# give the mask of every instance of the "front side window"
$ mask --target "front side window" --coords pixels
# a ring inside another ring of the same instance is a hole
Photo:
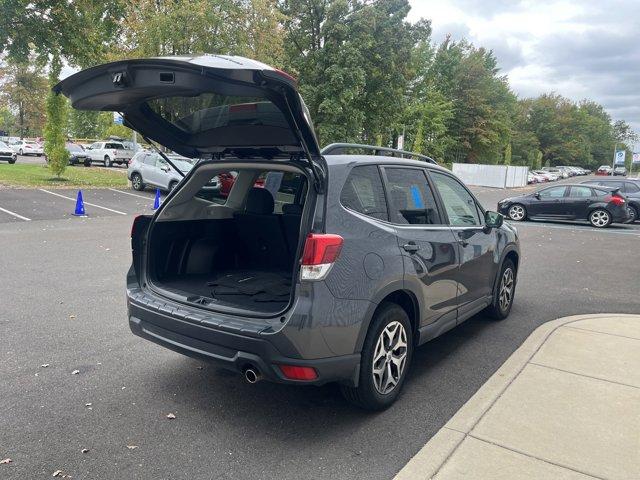
[[[388,215],[383,186],[378,167],[374,165],[356,167],[352,169],[346,181],[341,194],[341,203],[347,208],[360,213],[382,220],[388,220]]]
[[[441,220],[433,194],[427,180],[424,170],[409,168],[387,168],[385,170],[387,182],[391,215],[391,219],[394,223],[420,225],[441,224]]]
[[[571,188],[569,196],[572,198],[589,198],[593,196],[591,188],[587,187],[579,186],[573,186]]]
[[[442,199],[444,207],[449,219],[449,224],[455,226],[476,226],[481,225],[481,221],[475,199],[459,181],[448,175],[436,172],[431,172],[430,174]]]
[[[539,193],[540,197],[545,198],[559,198],[563,197],[565,193],[566,187],[563,186],[559,187],[554,187],[542,190]]]

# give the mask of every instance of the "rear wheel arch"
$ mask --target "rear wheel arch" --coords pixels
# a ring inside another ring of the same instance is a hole
[[[371,325],[372,321],[385,303],[392,303],[398,305],[406,312],[411,324],[413,340],[415,345],[419,336],[418,332],[420,313],[420,307],[416,295],[408,289],[397,289],[390,292],[375,302],[375,307],[370,310],[366,316],[366,320],[360,333],[357,345],[357,353],[362,350],[367,333]]]

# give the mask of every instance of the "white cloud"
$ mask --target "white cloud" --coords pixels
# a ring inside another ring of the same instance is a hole
[[[455,39],[466,38],[475,44],[494,50],[503,73],[508,75],[513,90],[522,98],[552,91],[575,100],[586,98],[602,103],[614,119],[623,119],[630,123],[636,132],[640,132],[640,44],[637,40],[640,30],[640,0],[585,1],[541,0],[486,0],[482,2],[471,0],[409,0],[412,6],[409,18],[413,22],[421,18],[432,19],[433,41],[441,42],[448,33]]]

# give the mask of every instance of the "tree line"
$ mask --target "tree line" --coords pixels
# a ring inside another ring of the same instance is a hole
[[[638,139],[624,120],[613,121],[602,105],[587,99],[576,102],[551,92],[532,98],[519,98],[509,86],[508,78],[501,73],[494,52],[465,40],[446,39],[436,44],[432,39],[431,22],[426,19],[411,23],[406,19],[411,7],[406,0],[109,0],[105,2],[94,0],[0,0],[0,49],[4,58],[0,91],[0,130],[9,130],[12,134],[36,136],[45,130],[46,117],[62,124],[55,132],[59,142],[66,134],[78,137],[102,137],[113,125],[109,114],[73,111],[62,102],[45,101],[51,85],[57,81],[63,62],[78,69],[116,59],[206,52],[247,56],[285,70],[298,79],[301,92],[308,105],[321,145],[333,142],[355,142],[394,146],[402,135],[406,148],[431,156],[441,163],[461,162],[526,165],[537,168],[543,165],[574,165],[591,168],[612,162],[614,147],[627,148]]]

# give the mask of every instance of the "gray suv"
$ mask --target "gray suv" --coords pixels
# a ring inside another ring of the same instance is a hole
[[[346,398],[364,408],[381,409],[393,404],[402,389],[414,349],[483,310],[498,320],[508,316],[512,306],[520,257],[517,233],[496,212],[486,212],[465,185],[430,159],[401,151],[360,145],[332,145],[320,151],[308,112],[290,75],[244,58],[215,55],[121,61],[88,69],[65,79],[54,88],[69,97],[74,108],[123,111],[126,124],[181,155],[201,159],[178,184],[153,216],[137,216],[132,229],[133,263],[126,280],[129,323],[133,333],[172,350],[238,371],[252,384],[261,379],[299,385],[339,382]],[[234,174],[223,195],[212,195],[207,187],[213,178],[224,178],[230,171]]]

